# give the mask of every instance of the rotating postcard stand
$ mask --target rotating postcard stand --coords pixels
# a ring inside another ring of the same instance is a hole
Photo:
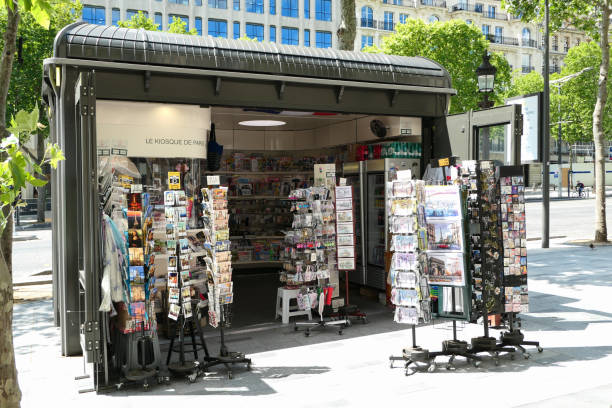
[[[210,357],[198,318],[193,316],[192,307],[192,301],[190,296],[185,296],[190,289],[190,286],[184,284],[183,278],[181,272],[185,273],[190,271],[181,271],[181,252],[180,243],[177,243],[175,251],[176,273],[176,287],[178,291],[179,304],[183,307],[174,308],[175,304],[171,304],[171,318],[168,323],[176,318],[176,324],[174,328],[170,330],[171,336],[171,341],[166,360],[166,364],[170,372],[175,374],[184,375],[193,383],[203,370],[198,355],[198,350],[204,350],[206,362]],[[189,332],[191,339],[191,344],[185,344],[185,327],[188,326]],[[173,353],[178,353],[179,359],[175,362],[170,363]],[[186,360],[186,353],[193,353],[194,360]],[[196,331],[199,337],[200,343],[198,344],[195,337]]]
[[[511,347],[507,347],[502,343],[498,344],[496,338],[489,336],[489,326],[488,315],[502,313],[500,297],[502,291],[501,280],[503,268],[502,245],[502,231],[499,214],[500,199],[494,163],[490,161],[481,161],[476,164],[478,211],[478,220],[480,231],[480,279],[481,299],[479,312],[483,320],[483,336],[472,338],[470,352],[474,354],[487,353],[493,357],[495,365],[499,365],[499,352],[513,353],[515,349]]]
[[[389,230],[392,235],[391,240],[391,249],[393,253],[389,270],[389,280],[392,287],[391,296],[391,301],[395,306],[395,313],[394,320],[399,323],[410,324],[412,341],[411,345],[403,349],[401,356],[389,356],[390,368],[394,368],[394,361],[404,361],[405,375],[411,375],[422,369],[431,369],[433,360],[429,350],[419,347],[416,340],[416,326],[421,318],[425,322],[429,321],[431,317],[430,310],[429,289],[426,277],[422,274],[426,260],[424,253],[426,246],[423,211],[424,199],[424,182],[411,180],[411,172],[407,170],[396,172],[397,179],[389,182],[387,186],[387,195],[390,199],[388,204],[389,222]]]
[[[202,214],[206,240],[205,248],[207,248],[208,254],[205,258],[206,262],[208,285],[208,313],[210,326],[219,327],[220,341],[220,350],[218,356],[210,356],[207,351],[201,370],[207,372],[209,368],[219,365],[225,365],[229,379],[233,379],[233,373],[231,367],[237,364],[245,364],[248,372],[251,368],[251,359],[247,358],[244,353],[229,351],[225,343],[224,329],[228,326],[229,306],[233,301],[233,288],[229,234],[227,202],[227,187],[219,187],[219,176],[207,176],[207,183],[209,187],[201,189],[202,197]]]
[[[525,341],[524,336],[520,329],[520,319],[518,313],[528,311],[527,270],[527,259],[524,196],[524,175],[522,166],[502,166],[498,168],[499,174],[501,206],[501,214],[504,249],[504,273],[503,280],[505,300],[504,304],[509,330],[501,333],[499,345],[514,347],[522,352],[523,357],[527,359],[530,355],[523,346],[536,346],[539,353],[544,350],[537,341]],[[514,360],[514,353],[509,356]],[[515,328],[516,322],[519,328]]]

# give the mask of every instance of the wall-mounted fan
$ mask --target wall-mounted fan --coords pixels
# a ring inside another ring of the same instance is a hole
[[[383,122],[379,120],[372,120],[370,123],[370,128],[372,132],[376,137],[380,138],[384,138],[387,134],[387,128]]]

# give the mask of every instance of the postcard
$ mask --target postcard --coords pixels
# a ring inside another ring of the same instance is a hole
[[[129,247],[132,248],[142,247],[143,246],[143,242],[142,237],[143,233],[141,229],[129,229],[128,231],[128,235]]]
[[[345,258],[354,257],[355,255],[353,246],[338,246],[337,250],[338,250],[337,254],[338,258]]]
[[[142,221],[142,212],[140,211],[127,211],[128,223],[128,228],[131,229],[142,229],[143,226]]]
[[[178,273],[176,272],[168,272],[168,287],[178,287]]]
[[[352,222],[353,220],[353,213],[352,209],[347,211],[340,211],[336,212],[337,222]]]
[[[340,246],[353,246],[354,244],[354,235],[352,234],[341,234],[337,235],[337,245]]]
[[[129,248],[129,262],[130,266],[144,266],[144,253],[143,248]]]
[[[354,257],[352,258],[338,258],[338,270],[354,270],[355,268],[355,259]]]
[[[183,308],[184,316],[185,318],[189,318],[192,317],[192,309],[191,300],[189,300],[184,302],[183,303]]]
[[[428,252],[428,275],[430,284],[435,284],[457,286],[464,286],[464,263],[463,254],[459,252]]]
[[[425,186],[425,195],[426,199],[425,206],[425,216],[427,220],[445,218],[456,218],[461,217],[461,201],[458,186],[452,185],[448,186]]]
[[[168,270],[173,270],[173,271],[177,269],[177,256],[169,256],[168,259]]]
[[[176,321],[178,319],[181,309],[179,305],[177,304],[170,304],[168,317]]]
[[[338,223],[337,226],[337,233],[340,234],[352,234],[353,232],[353,223],[351,222],[349,223]]]
[[[181,270],[180,274],[180,278],[183,285],[190,285],[191,278],[189,270]]]
[[[168,291],[169,295],[169,302],[171,303],[178,304],[180,299],[180,289],[178,288],[170,287]]]
[[[352,209],[352,200],[350,199],[344,199],[340,200],[336,200],[336,209],[337,211],[348,210]]]
[[[352,186],[337,186],[335,190],[336,192],[336,199],[352,199]]]
[[[140,193],[129,193],[127,194],[128,198],[128,210],[131,211],[142,211],[142,198]]]
[[[165,191],[164,194],[164,205],[167,206],[174,206],[175,204],[175,198],[174,191]]]
[[[461,221],[456,219],[455,221],[438,221],[434,222],[430,221],[427,225],[428,243],[428,250],[463,250],[463,241]]]

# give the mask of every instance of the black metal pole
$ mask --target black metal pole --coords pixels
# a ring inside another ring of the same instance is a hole
[[[544,57],[544,84],[542,130],[543,134],[543,141],[542,145],[543,151],[542,176],[543,176],[542,185],[542,248],[549,248],[550,216],[549,218],[550,208],[549,173],[550,157],[549,114],[550,108],[549,103],[550,97],[549,74],[549,0],[545,0],[545,29],[544,46],[545,50]]]
[[[558,133],[557,137],[558,143],[558,169],[559,174],[558,187],[559,188],[558,197],[561,198],[562,196],[562,149],[561,151],[562,143],[562,135],[561,112],[561,103],[560,99],[561,95],[561,86],[560,83],[557,87],[559,100],[558,103]]]

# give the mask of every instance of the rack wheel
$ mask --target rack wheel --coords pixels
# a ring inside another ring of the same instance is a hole
[[[510,358],[511,360],[515,360],[515,354],[514,353],[510,353]]]
[[[430,373],[431,373],[435,372],[436,368],[436,367],[435,363],[429,363],[431,364],[427,367],[427,371]]]
[[[339,335],[342,335],[343,333],[342,329],[341,331],[340,329],[338,332]]]
[[[530,354],[526,352],[524,353],[523,354],[524,359],[528,359],[530,358]]]
[[[472,363],[474,367],[478,368],[481,364],[481,361],[477,360],[473,360],[473,363]]]
[[[149,384],[146,380],[143,384],[143,388],[145,391],[149,390]]]
[[[543,352],[543,349],[540,345],[539,347],[538,345],[537,350],[539,353]]]
[[[410,376],[416,373],[416,372],[417,371],[412,368],[408,368],[408,366],[405,370],[405,376]]]
[[[233,373],[232,371],[228,371],[228,379],[231,379],[229,380],[233,379]]]
[[[451,364],[447,364],[446,366],[446,370],[452,371],[456,370],[456,367],[455,366]]]
[[[247,371],[251,371],[251,363],[247,363],[246,369]]]
[[[158,385],[161,385],[163,383],[164,379],[164,377],[157,377],[157,381]]]
[[[498,358],[495,358],[494,361],[495,366],[499,366],[500,364],[500,362]]]
[[[297,325],[294,325],[294,331],[296,331],[296,333],[299,329]]]
[[[310,331],[311,330],[307,329],[304,334],[305,334],[306,337],[309,337],[310,335]]]
[[[189,383],[195,383],[197,377],[197,373],[192,373],[194,374],[191,374],[187,376]]]
[[[117,382],[116,387],[118,391],[122,389],[124,384],[125,383],[118,383]]]

